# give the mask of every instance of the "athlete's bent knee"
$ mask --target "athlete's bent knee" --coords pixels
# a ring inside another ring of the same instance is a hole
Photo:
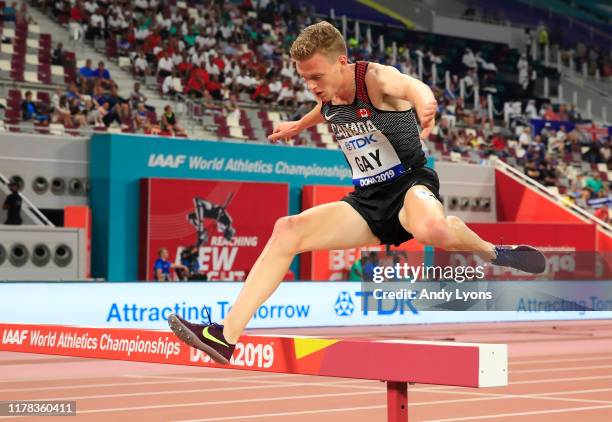
[[[281,218],[276,221],[270,241],[275,246],[277,246],[286,252],[295,254],[298,250],[301,240],[301,232],[300,227],[301,225],[299,216],[287,216]]]
[[[428,218],[423,221],[418,228],[416,228],[412,233],[416,240],[426,245],[430,245],[443,248],[447,246],[449,240],[450,234],[449,226],[447,220],[443,216],[438,218]]]

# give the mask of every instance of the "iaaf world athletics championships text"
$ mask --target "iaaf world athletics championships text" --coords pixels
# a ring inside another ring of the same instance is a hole
[[[467,280],[481,280],[485,277],[483,265],[474,267],[470,266],[425,266],[422,264],[419,266],[412,266],[405,263],[403,264],[397,263],[392,266],[377,266],[373,267],[372,281],[376,283],[381,283],[384,281],[408,281],[413,283],[419,280],[446,280],[461,283]]]

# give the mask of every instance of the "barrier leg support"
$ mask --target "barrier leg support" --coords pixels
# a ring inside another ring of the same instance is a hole
[[[388,422],[408,422],[408,412],[407,383],[403,382],[387,381],[387,408]]]

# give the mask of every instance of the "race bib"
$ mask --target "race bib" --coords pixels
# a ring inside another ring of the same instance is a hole
[[[386,136],[379,131],[374,131],[369,133],[355,136],[338,141],[342,150],[352,169],[352,177],[354,185],[362,187],[384,182],[395,179],[405,171],[395,150]]]

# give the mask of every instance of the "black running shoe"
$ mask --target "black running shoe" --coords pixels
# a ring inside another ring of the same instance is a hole
[[[189,345],[206,353],[216,362],[222,364],[228,364],[235,348],[235,344],[230,344],[223,335],[223,326],[215,323],[207,324],[199,324],[191,323],[181,318],[175,314],[171,314],[168,319],[169,326],[179,339]]]
[[[546,259],[542,252],[531,246],[525,245],[521,245],[517,246],[501,246],[495,247],[496,257],[491,261],[494,265],[510,267],[516,269],[529,273],[538,274],[543,273],[546,269]]]

